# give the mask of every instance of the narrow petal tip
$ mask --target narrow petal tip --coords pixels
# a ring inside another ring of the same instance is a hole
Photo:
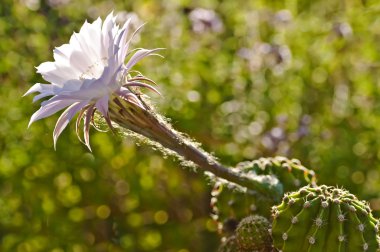
[[[90,152],[92,152],[92,150],[90,144],[89,143],[85,145],[87,146],[87,147]]]
[[[31,118],[28,124],[27,129],[29,129],[31,125],[34,121],[33,122]]]

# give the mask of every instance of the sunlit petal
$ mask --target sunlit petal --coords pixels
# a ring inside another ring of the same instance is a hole
[[[78,100],[72,100],[66,99],[68,100],[58,100],[54,102],[48,104],[44,106],[43,106],[33,114],[30,120],[28,127],[34,122],[40,119],[45,118],[67,107],[76,102],[78,102]]]
[[[158,48],[150,50],[146,49],[141,49],[139,50],[134,54],[126,65],[126,68],[129,69],[133,67],[136,63],[145,57],[150,55],[159,50],[161,50],[164,48]]]
[[[90,106],[86,111],[84,125],[84,137],[85,143],[89,150],[91,151],[90,143],[89,138],[90,123],[92,119],[92,116],[94,112],[95,108],[95,106]]]
[[[83,101],[83,102],[74,103],[63,112],[57,121],[53,134],[54,148],[56,147],[56,143],[59,136],[66,127],[76,113],[81,110],[81,109],[87,105],[87,101]]]

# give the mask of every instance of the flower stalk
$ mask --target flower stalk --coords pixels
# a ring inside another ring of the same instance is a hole
[[[124,128],[128,129],[160,144],[164,147],[178,154],[185,159],[192,162],[205,172],[209,172],[211,177],[215,176],[245,187],[257,192],[266,198],[270,198],[275,202],[279,200],[282,194],[282,188],[278,188],[276,181],[271,178],[266,180],[258,177],[257,178],[252,174],[243,174],[234,169],[228,168],[224,166],[217,161],[210,155],[190,141],[180,133],[173,129],[161,116],[154,112],[153,108],[139,98],[144,107],[143,108],[127,101],[123,100],[118,97],[113,97],[109,107],[109,116],[111,120]]]

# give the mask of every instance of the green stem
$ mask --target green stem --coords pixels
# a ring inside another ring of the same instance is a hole
[[[146,105],[147,109],[143,109],[137,106],[115,98],[110,105],[109,114],[111,120],[123,127],[159,143],[164,147],[174,151],[185,159],[191,161],[204,171],[212,173],[216,176],[258,192],[267,198],[270,198],[276,201],[280,199],[282,192],[278,192],[278,188],[271,186],[255,177],[251,174],[249,177],[233,169],[228,168],[219,163],[210,155],[200,148],[196,146],[175,130],[164,120],[155,113]]]

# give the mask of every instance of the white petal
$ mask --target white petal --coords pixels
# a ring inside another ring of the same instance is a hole
[[[126,42],[126,38],[128,34],[129,27],[131,19],[128,19],[124,24],[122,28],[119,32],[116,39],[115,44],[119,46],[121,48]]]
[[[74,68],[66,65],[60,65],[58,61],[57,63],[51,62],[46,62],[41,64],[41,65],[37,67],[37,72],[41,74],[44,79],[49,82],[63,86],[66,81],[71,79],[75,79],[79,77],[80,74],[81,73]]]
[[[90,56],[93,60],[101,60],[102,57],[100,47],[101,49],[101,28],[100,30],[101,24],[101,19],[99,18],[91,24],[87,24],[86,29],[81,29],[80,34],[83,40],[83,42],[87,45]]]
[[[88,147],[91,152],[91,148],[89,140],[89,136],[90,124],[92,117],[93,111],[94,113],[95,107],[93,106],[91,106],[87,109],[84,121],[84,138],[86,146]]]
[[[55,62],[43,62],[45,63],[41,63],[37,68],[37,73],[42,73],[49,72],[56,69]]]
[[[88,59],[89,65],[93,64],[95,62],[99,61],[100,57],[98,57],[94,51],[93,51],[91,46],[90,45],[94,42],[90,42],[89,44],[88,40],[90,40],[89,36],[86,32],[88,31],[86,30],[84,30],[84,31],[78,34],[74,34],[74,39],[79,46],[80,47],[81,57]]]
[[[56,101],[51,103],[45,104],[47,105],[42,105],[40,109],[35,112],[32,116],[29,123],[28,127],[34,122],[40,119],[45,118],[57,112],[74,103],[78,101],[79,100],[58,100]]]
[[[38,95],[37,94],[34,98],[33,96],[33,102],[35,102],[43,98],[48,96],[52,96],[54,94],[50,93],[52,94],[48,93],[42,93]]]
[[[126,65],[126,67],[128,70],[132,68],[135,64],[143,58],[150,55],[159,50],[161,50],[164,48],[158,48],[150,50],[145,49],[141,49],[136,52],[130,59]]]
[[[97,101],[95,105],[96,107],[102,115],[106,118],[108,118],[108,106],[109,96],[107,95],[105,96],[104,96]]]
[[[85,74],[88,70],[91,65],[95,63],[90,61],[89,57],[85,57],[83,56],[83,52],[79,51],[73,51],[73,52],[70,57],[70,61],[71,67],[77,69],[81,74]]]
[[[72,47],[68,44],[64,44],[59,47],[56,47],[53,51],[53,56],[55,60],[55,62],[59,62],[61,65],[65,65],[70,66],[70,62],[69,61],[72,51]]]
[[[53,85],[49,84],[45,84],[37,83],[33,85],[23,96],[25,96],[35,92],[46,93],[52,93],[53,91]]]
[[[128,19],[125,23],[122,29],[118,34],[116,38],[115,45],[119,46],[118,47],[117,58],[118,56],[117,63],[120,64],[124,63],[128,48],[128,45],[126,44],[126,40],[128,33],[130,21],[130,19]]]
[[[113,44],[112,38],[113,40],[112,33],[112,29],[114,24],[113,19],[113,13],[112,13],[108,15],[103,24],[102,29],[102,58],[108,58],[109,56],[109,50],[113,47],[109,47],[114,45]]]
[[[129,90],[123,87],[122,87],[115,93],[117,94],[122,98],[125,100],[134,104],[145,110],[144,106],[141,102],[136,95]]]
[[[132,41],[135,36],[142,28],[145,24],[143,24],[139,26],[133,33],[130,37],[126,44],[124,45],[123,49],[123,53],[126,53],[128,50],[130,42]]]
[[[61,115],[57,121],[55,128],[53,132],[54,150],[56,147],[56,143],[59,136],[66,127],[75,114],[87,105],[88,101],[82,101],[84,102],[75,103],[73,104],[64,111]]]

